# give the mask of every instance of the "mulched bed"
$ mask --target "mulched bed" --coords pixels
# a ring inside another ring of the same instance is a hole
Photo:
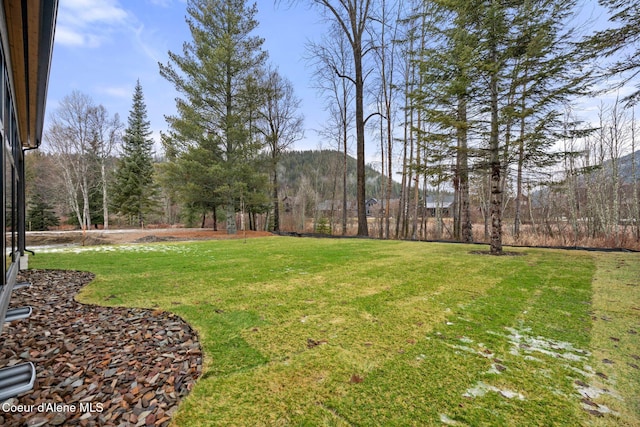
[[[5,325],[0,342],[0,368],[26,361],[34,362],[38,373],[33,391],[8,401],[16,410],[17,405],[33,405],[34,410],[25,412],[14,410],[4,411],[6,404],[0,407],[0,426],[78,425],[83,426],[167,426],[177,407],[178,403],[193,387],[202,370],[202,354],[197,335],[180,317],[166,312],[139,309],[99,307],[77,303],[74,298],[80,288],[90,282],[94,276],[85,272],[38,270],[23,271],[24,278],[32,283],[31,287],[14,291],[11,306],[31,305],[34,309],[30,318]]]

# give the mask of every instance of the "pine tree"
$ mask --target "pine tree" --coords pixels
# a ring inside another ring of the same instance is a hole
[[[477,5],[472,3],[436,0],[425,4],[423,13],[431,19],[422,19],[421,31],[426,32],[428,38],[439,42],[432,42],[429,48],[421,49],[420,70],[423,83],[411,95],[418,112],[424,112],[426,121],[433,125],[429,131],[420,133],[420,142],[427,146],[428,162],[434,165],[426,170],[438,173],[442,170],[443,160],[447,159],[448,150],[455,153],[455,166],[453,170],[453,185],[455,193],[455,202],[453,235],[455,239],[469,242],[473,241],[470,203],[469,182],[470,168],[469,161],[470,149],[468,145],[469,135],[475,125],[469,117],[469,109],[474,107],[473,98],[478,89],[475,52],[477,51],[479,42],[476,32],[477,28]]]
[[[580,93],[584,76],[577,76],[573,70],[579,69],[577,59],[568,42],[572,29],[567,23],[576,0],[529,0],[525,2],[503,2],[495,0],[431,0],[425,14],[432,19],[431,25],[421,26],[434,40],[428,49],[423,49],[420,63],[422,81],[412,100],[432,126],[423,138],[435,152],[429,157],[446,156],[447,145],[455,147],[456,165],[453,178],[458,210],[454,219],[454,236],[468,242],[471,238],[471,224],[469,219],[468,154],[473,152],[466,142],[483,139],[489,143],[477,152],[485,152],[486,158],[476,166],[488,171],[491,184],[491,253],[502,253],[502,213],[504,209],[503,195],[511,167],[515,164],[517,169],[517,190],[515,232],[519,230],[519,201],[522,195],[523,168],[548,166],[558,158],[550,151],[559,130],[557,109],[570,95]]]
[[[27,223],[29,231],[46,231],[50,227],[59,225],[59,219],[53,211],[53,208],[39,192],[38,194],[34,195],[31,201],[27,215]]]
[[[138,79],[134,92],[132,108],[128,118],[128,123],[123,140],[123,154],[116,171],[113,193],[113,205],[116,211],[132,220],[136,219],[140,227],[144,226],[145,216],[154,210],[156,203],[155,199],[157,191],[154,185],[153,176],[154,171],[153,162],[153,141],[150,137],[151,133],[142,88]]]
[[[600,4],[609,10],[610,15],[609,20],[614,26],[605,30],[599,31],[586,39],[579,47],[586,53],[587,59],[595,60],[598,64],[602,63],[602,56],[613,59],[612,63],[608,65],[601,77],[607,79],[613,76],[621,77],[618,87],[634,81],[640,73],[640,3],[636,0],[599,0]],[[633,105],[640,100],[640,84],[636,84],[636,90],[622,100]]]
[[[177,99],[177,115],[166,118],[172,130],[162,140],[171,162],[180,163],[194,161],[200,165],[200,176],[195,177],[193,173],[185,173],[179,176],[187,189],[197,182],[204,192],[212,192],[211,203],[214,210],[218,196],[226,207],[227,231],[230,235],[236,233],[235,214],[241,200],[246,201],[255,180],[246,174],[246,168],[255,158],[260,145],[254,128],[260,103],[264,98],[254,76],[259,75],[266,59],[266,53],[260,49],[264,40],[251,34],[257,26],[255,6],[247,6],[245,0],[189,0],[187,8],[187,20],[194,41],[184,44],[182,56],[169,51],[169,64],[160,64],[160,74],[173,84],[182,97]],[[208,150],[208,155],[194,159],[191,154],[196,150]],[[174,165],[167,168],[175,171],[188,171],[185,167]]]

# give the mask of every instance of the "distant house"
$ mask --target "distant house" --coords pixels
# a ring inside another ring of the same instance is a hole
[[[425,216],[432,217],[436,217],[438,213],[438,210],[440,210],[440,217],[451,217],[453,214],[455,199],[453,195],[441,195],[437,197],[433,195],[429,195],[427,198],[424,209]]]
[[[365,201],[366,216],[371,217],[369,216],[374,216],[374,206],[378,204],[378,200],[375,198],[371,198]]]

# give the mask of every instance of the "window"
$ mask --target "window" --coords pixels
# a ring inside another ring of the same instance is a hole
[[[0,160],[2,164],[2,187],[3,191],[2,204],[3,217],[5,228],[5,242],[3,246],[5,250],[4,263],[5,279],[13,265],[19,257],[18,248],[18,194],[19,174],[16,165],[21,152],[14,106],[11,94],[4,55],[0,47],[0,92],[2,96],[0,106],[0,133],[2,144],[2,149],[0,153]]]

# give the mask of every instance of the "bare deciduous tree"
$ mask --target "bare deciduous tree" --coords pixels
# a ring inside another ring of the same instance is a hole
[[[364,114],[364,89],[365,75],[363,59],[370,50],[367,37],[371,15],[373,8],[373,0],[310,0],[312,4],[317,5],[323,9],[331,19],[345,35],[351,49],[353,58],[353,75],[340,74],[340,70],[336,69],[336,74],[352,82],[355,90],[355,107],[357,178],[357,196],[358,236],[368,236],[368,229],[365,202],[365,128],[366,120]]]
[[[93,102],[89,96],[78,91],[74,91],[69,95],[64,97],[59,106],[51,115],[51,123],[45,135],[45,140],[56,158],[61,169],[63,184],[66,191],[67,200],[76,216],[80,227],[84,230],[90,227],[91,223],[89,200],[89,185],[93,172],[91,168],[92,115],[94,107]]]
[[[348,43],[344,34],[339,29],[335,28],[318,44],[310,44],[307,48],[312,55],[313,63],[316,69],[314,76],[320,92],[326,96],[329,120],[322,134],[337,142],[338,150],[343,153],[342,172],[342,235],[346,235],[347,231],[348,206],[347,193],[347,164],[349,149],[349,140],[354,119],[352,107],[354,96],[353,86],[345,79],[338,76],[352,74],[352,64],[349,60]]]
[[[100,183],[102,191],[103,215],[103,226],[105,230],[109,228],[109,208],[108,185],[109,177],[108,162],[112,157],[121,139],[122,124],[117,113],[112,117],[110,117],[105,107],[100,105],[93,109],[90,115],[90,123],[93,135],[91,142],[91,146],[100,168]]]
[[[277,69],[269,69],[264,83],[265,95],[264,104],[260,112],[262,120],[259,130],[265,138],[271,161],[272,185],[272,192],[274,208],[274,231],[279,231],[279,224],[280,220],[279,209],[278,182],[278,161],[282,153],[303,137],[303,116],[299,113],[300,99],[296,97],[292,83],[278,73]]]
[[[62,99],[58,108],[51,115],[51,123],[45,135],[46,144],[53,154],[60,169],[67,200],[78,221],[78,223],[83,230],[90,228],[91,224],[90,196],[95,180],[99,178],[103,196],[104,227],[108,227],[108,200],[107,185],[108,175],[107,164],[119,140],[121,127],[118,115],[110,117],[105,107],[101,105],[96,106],[89,96],[78,91],[75,91]]]

